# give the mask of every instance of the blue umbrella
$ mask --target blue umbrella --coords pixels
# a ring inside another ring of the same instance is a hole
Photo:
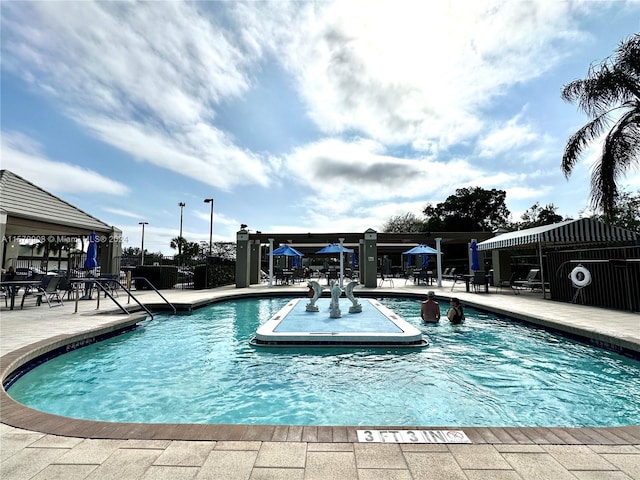
[[[480,270],[479,261],[478,251],[477,247],[477,243],[475,240],[471,242],[471,270],[478,271]]]
[[[420,244],[403,253],[407,255],[413,255],[417,254],[430,255],[430,254],[434,255],[438,253],[438,251],[424,244]]]
[[[437,250],[424,244],[420,244],[407,251],[403,252],[403,254],[408,255],[407,262],[407,267],[411,266],[411,255],[422,255],[422,266],[424,267],[428,265],[428,260],[427,255],[434,255],[438,253]]]
[[[94,269],[98,267],[97,256],[97,248],[98,238],[95,232],[92,232],[89,236],[89,243],[86,258],[83,266],[87,269]]]
[[[338,244],[330,244],[320,249],[322,250],[317,251],[316,254],[338,254],[342,251],[342,253],[352,253],[355,251],[352,249],[350,249],[346,247],[342,246],[342,250],[341,251],[340,249],[340,245]]]
[[[278,248],[271,253],[275,256],[288,256],[299,257],[303,256],[303,253],[288,245],[283,245]]]
[[[281,246],[273,251],[273,256],[280,256],[293,257],[292,262],[292,266],[296,266],[297,262],[296,261],[304,255],[301,252],[290,246],[286,244]]]

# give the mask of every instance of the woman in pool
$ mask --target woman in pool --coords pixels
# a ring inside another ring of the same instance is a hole
[[[447,312],[447,316],[451,324],[461,324],[465,318],[463,309],[458,298],[454,297],[450,301],[451,308]]]

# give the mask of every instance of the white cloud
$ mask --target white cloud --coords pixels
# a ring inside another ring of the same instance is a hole
[[[553,47],[553,41],[573,33],[569,15],[570,3],[564,2],[355,2],[318,3],[306,8],[299,27],[291,30],[283,63],[296,74],[299,91],[309,107],[311,116],[324,133],[333,134],[355,130],[386,143],[410,143],[419,147],[430,139],[445,147],[467,139],[480,131],[482,122],[479,109],[504,92],[506,87],[535,78],[553,67],[567,53]]]
[[[104,193],[114,195],[126,195],[129,191],[128,187],[123,184],[83,167],[53,160],[47,158],[39,152],[40,146],[36,141],[20,133],[2,131],[1,138],[1,149],[2,167],[26,179],[38,179],[38,187],[56,193],[68,192],[81,193]]]
[[[253,62],[234,42],[234,38],[211,17],[204,16],[195,4],[172,2],[127,3],[123,2],[73,2],[61,4],[56,2],[34,2],[20,5],[2,5],[6,13],[2,24],[11,30],[4,47],[13,53],[4,65],[49,92],[54,92],[80,126],[87,127],[99,138],[139,159],[224,189],[248,183],[266,184],[269,176],[259,157],[235,145],[222,130],[213,125],[217,107],[221,102],[238,97],[251,87],[245,69]]]
[[[519,116],[509,120],[504,124],[492,130],[479,139],[477,146],[478,150],[478,154],[482,157],[492,158],[502,154],[519,150],[528,145],[532,145],[539,140],[539,136],[534,132],[530,126],[519,123]]]
[[[105,207],[103,210],[107,212],[115,215],[138,219],[143,217],[139,214],[135,213],[128,210],[118,209],[109,207]]]

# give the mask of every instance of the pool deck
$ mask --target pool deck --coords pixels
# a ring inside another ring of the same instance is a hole
[[[0,398],[0,479],[200,479],[373,479],[590,479],[640,479],[640,426],[601,428],[538,428],[452,427],[466,433],[473,444],[371,444],[358,442],[356,431],[365,427],[122,424],[69,419],[37,412],[14,402],[2,389]],[[464,286],[445,282],[442,288],[417,286],[395,278],[395,285],[376,289],[356,288],[355,295],[425,295],[431,288],[443,302],[455,295],[466,305],[507,313],[511,316],[587,338],[595,343],[630,352],[640,352],[640,314],[544,300],[539,292],[516,295],[508,290],[486,294],[467,293]],[[33,306],[33,300],[22,310],[9,311],[2,305],[0,316],[0,369],[3,379],[18,365],[55,344],[60,346],[94,336],[94,332],[114,329],[122,323],[136,321],[137,317],[121,314],[108,299],[101,299],[98,311],[95,300],[78,302],[79,312],[74,314],[75,302],[69,301],[62,307]],[[173,290],[162,292],[172,303],[201,305],[216,299],[248,294],[258,296],[274,293],[306,293],[306,285],[269,287],[264,285],[243,289],[228,287],[210,290]],[[159,297],[153,292],[144,291],[138,297],[146,304],[158,304]],[[448,429],[444,426],[416,426],[416,429]],[[120,295],[119,300],[126,304],[126,296]],[[394,427],[370,426],[380,430]]]

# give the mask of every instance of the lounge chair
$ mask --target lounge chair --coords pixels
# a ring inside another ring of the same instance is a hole
[[[513,283],[517,288],[524,289],[530,289],[532,290],[538,288],[542,288],[542,282],[538,278],[540,271],[539,269],[531,269],[527,275],[526,279],[521,281],[514,281]]]
[[[455,271],[456,273],[456,267],[452,267],[446,275],[446,277],[443,273],[443,279],[454,280],[456,280],[456,276]]]

